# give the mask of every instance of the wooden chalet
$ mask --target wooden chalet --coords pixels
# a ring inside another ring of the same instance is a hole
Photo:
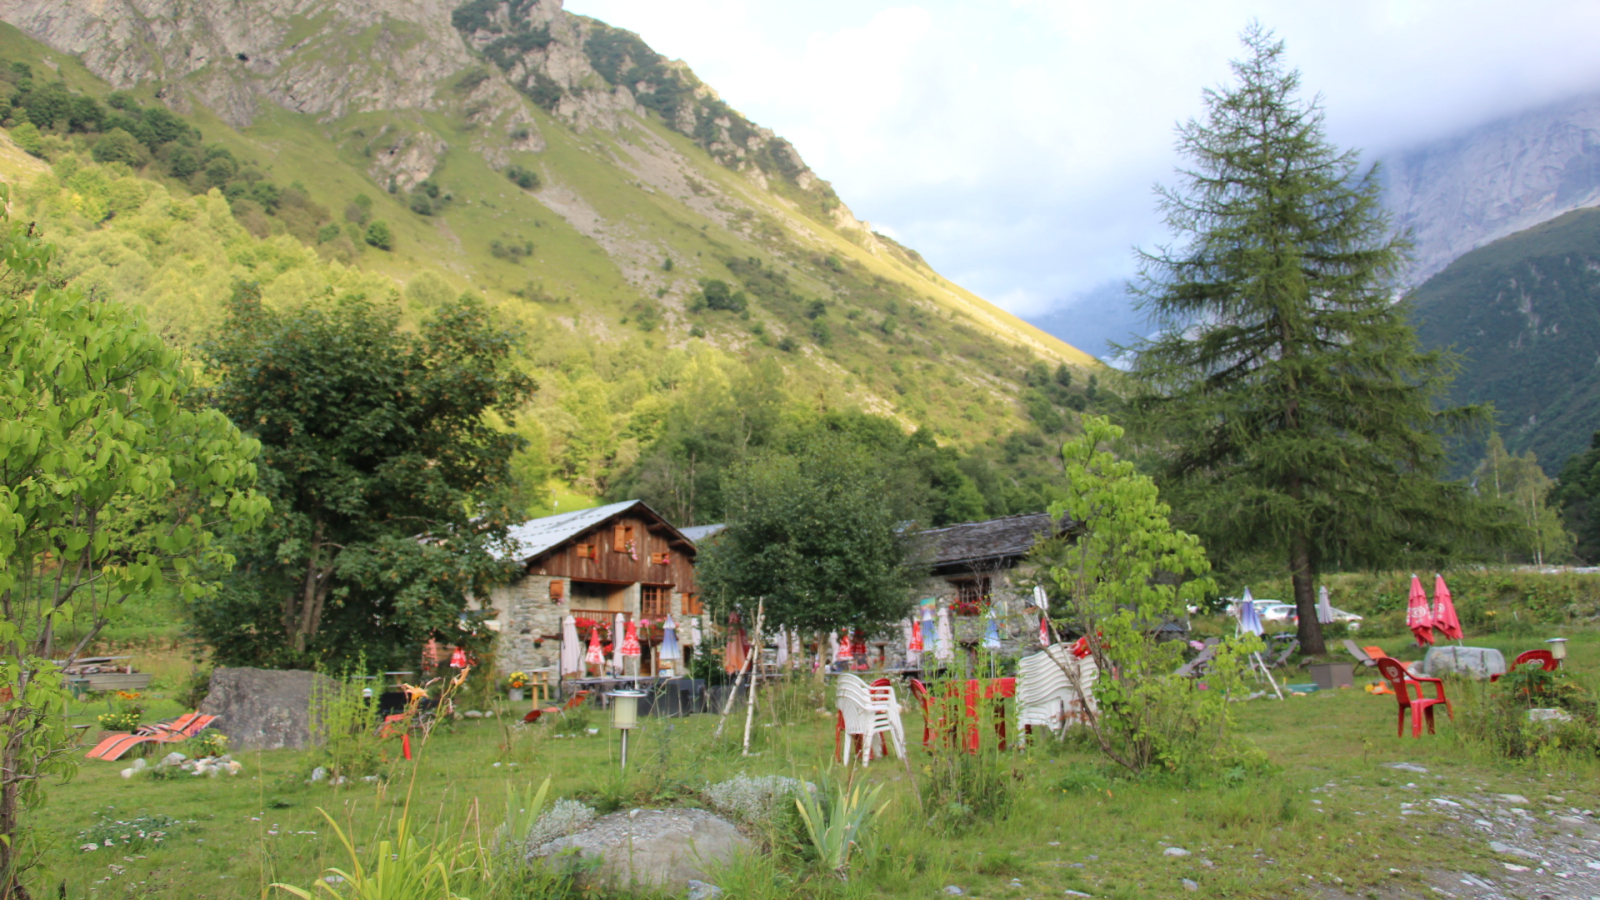
[[[701,613],[694,581],[695,544],[642,501],[625,502],[534,519],[511,528],[516,558],[524,573],[517,580],[493,590],[486,605],[492,607],[499,632],[499,668],[526,671],[558,664],[563,617],[571,613],[582,625],[593,621],[609,629],[619,613],[627,620],[649,622],[638,634],[645,653],[638,674],[651,675],[657,666],[651,652],[661,639],[661,623],[669,614],[677,618],[679,642],[690,647],[691,631],[687,619]],[[587,639],[587,628],[580,628],[582,638]]]

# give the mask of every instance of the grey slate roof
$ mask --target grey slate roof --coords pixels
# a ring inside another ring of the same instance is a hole
[[[1059,525],[1053,522],[1048,512],[1010,516],[978,522],[964,523],[926,530],[921,533],[923,538],[934,542],[929,564],[935,569],[949,568],[985,560],[996,561],[1019,558],[1027,554],[1041,536],[1059,534],[1069,529],[1069,523],[1064,519]]]
[[[510,528],[509,536],[517,551],[506,557],[526,562],[547,552],[597,526],[636,507],[642,508],[653,518],[664,520],[642,501],[630,500],[597,507],[533,519]]]
[[[686,527],[679,529],[681,534],[692,542],[698,543],[726,529],[726,523],[718,523],[707,525]]]

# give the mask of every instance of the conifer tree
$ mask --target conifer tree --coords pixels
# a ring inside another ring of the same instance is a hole
[[[1158,189],[1161,210],[1179,243],[1141,254],[1138,306],[1160,325],[1159,337],[1136,344],[1134,371],[1142,388],[1133,412],[1144,434],[1160,439],[1163,489],[1216,556],[1282,560],[1291,575],[1302,651],[1315,656],[1326,652],[1314,609],[1316,578],[1325,567],[1392,563],[1411,555],[1438,556],[1450,550],[1450,527],[1469,499],[1464,485],[1443,483],[1441,433],[1481,415],[1480,409],[1435,409],[1453,371],[1450,358],[1420,351],[1394,290],[1408,245],[1393,233],[1380,203],[1376,166],[1363,169],[1355,150],[1341,150],[1327,140],[1320,101],[1301,99],[1299,73],[1285,65],[1283,43],[1255,23],[1242,36],[1248,57],[1232,64],[1237,84],[1205,92],[1206,115],[1179,127],[1179,148],[1191,163],[1179,171],[1179,187]]]

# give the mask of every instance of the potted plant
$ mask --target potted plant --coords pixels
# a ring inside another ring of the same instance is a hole
[[[510,674],[507,679],[510,701],[519,702],[524,699],[523,690],[529,684],[530,678],[525,672],[517,671]]]

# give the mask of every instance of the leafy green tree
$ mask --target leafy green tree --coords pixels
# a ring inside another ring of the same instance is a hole
[[[403,660],[432,634],[454,632],[468,598],[507,574],[494,552],[521,515],[510,503],[510,461],[523,439],[493,426],[485,415],[494,410],[507,422],[533,391],[533,382],[512,364],[517,335],[493,326],[483,305],[469,298],[442,305],[415,335],[400,330],[397,311],[353,295],[281,311],[264,308],[252,284],[239,287],[220,340],[205,348],[218,379],[213,402],[263,444],[263,486],[276,507],[264,530],[237,550],[249,566],[222,602],[194,607],[197,630],[215,649],[219,661],[296,665],[365,653],[370,661]]]
[[[101,162],[120,162],[133,166],[140,165],[144,159],[144,150],[140,143],[127,131],[117,127],[97,140],[91,151],[95,160]]]
[[[52,250],[33,231],[0,221],[0,351],[8,362],[0,383],[0,683],[7,686],[0,708],[0,897],[27,897],[21,879],[38,850],[21,817],[41,803],[46,779],[72,777],[78,753],[65,719],[67,694],[55,658],[74,659],[132,596],[174,592],[197,602],[208,594],[208,577],[233,563],[218,536],[247,531],[260,522],[268,503],[253,491],[255,446],[218,412],[197,406],[191,373],[176,353],[120,303],[89,299],[50,275]],[[0,186],[0,211],[9,203],[9,192]]]
[[[381,250],[390,251],[393,247],[393,236],[387,223],[381,220],[373,220],[366,229],[364,237],[365,243]]]
[[[739,605],[751,610],[763,598],[769,622],[813,632],[849,626],[873,629],[906,616],[912,585],[917,576],[913,530],[905,527],[909,510],[897,499],[894,474],[858,444],[838,437],[819,436],[795,453],[771,452],[757,455],[735,466],[723,484],[727,503],[727,528],[703,549],[696,566],[703,595],[720,611]]]
[[[1547,503],[1556,484],[1545,475],[1531,449],[1520,456],[1509,454],[1499,433],[1492,433],[1487,443],[1485,458],[1474,471],[1472,481],[1478,494],[1492,505],[1503,509],[1513,526],[1507,529],[1512,537],[1502,546],[1502,560],[1508,550],[1541,566],[1548,561],[1561,561],[1572,551],[1573,537],[1566,529],[1557,510]]]
[[[1273,555],[1287,563],[1299,616],[1299,636],[1304,652],[1320,656],[1326,650],[1314,610],[1316,578],[1326,565],[1383,564],[1407,552],[1444,553],[1455,547],[1449,525],[1465,522],[1466,487],[1440,483],[1441,432],[1478,416],[1479,410],[1434,408],[1453,371],[1446,356],[1420,352],[1402,306],[1393,302],[1396,274],[1406,246],[1390,232],[1375,168],[1362,171],[1356,151],[1341,151],[1326,140],[1321,107],[1299,98],[1300,74],[1285,67],[1282,43],[1257,25],[1242,36],[1250,56],[1232,65],[1239,84],[1205,94],[1207,117],[1180,127],[1180,147],[1193,166],[1180,172],[1183,187],[1160,190],[1164,218],[1183,243],[1142,255],[1140,308],[1159,323],[1161,336],[1138,343],[1134,373],[1144,389],[1136,404],[1136,420],[1166,453],[1162,467],[1163,489],[1216,553]]]
[[[1575,550],[1578,557],[1590,563],[1600,559],[1600,430],[1592,436],[1590,449],[1569,458],[1563,467],[1552,498],[1560,507],[1564,521],[1576,539]]]
[[[1156,766],[1175,770],[1218,761],[1226,735],[1228,690],[1238,685],[1243,654],[1260,647],[1259,641],[1227,643],[1206,673],[1211,690],[1197,693],[1186,678],[1172,674],[1181,662],[1183,642],[1158,640],[1154,628],[1167,620],[1185,618],[1187,603],[1214,591],[1209,562],[1198,538],[1174,528],[1154,482],[1104,448],[1122,437],[1124,431],[1101,416],[1084,417],[1084,433],[1062,447],[1067,498],[1050,506],[1051,517],[1072,522],[1070,538],[1040,545],[1033,557],[1046,565],[1043,581],[1052,598],[1051,618],[1084,635],[1102,674],[1095,691],[1100,711],[1088,720],[1103,754],[1134,773]]]

